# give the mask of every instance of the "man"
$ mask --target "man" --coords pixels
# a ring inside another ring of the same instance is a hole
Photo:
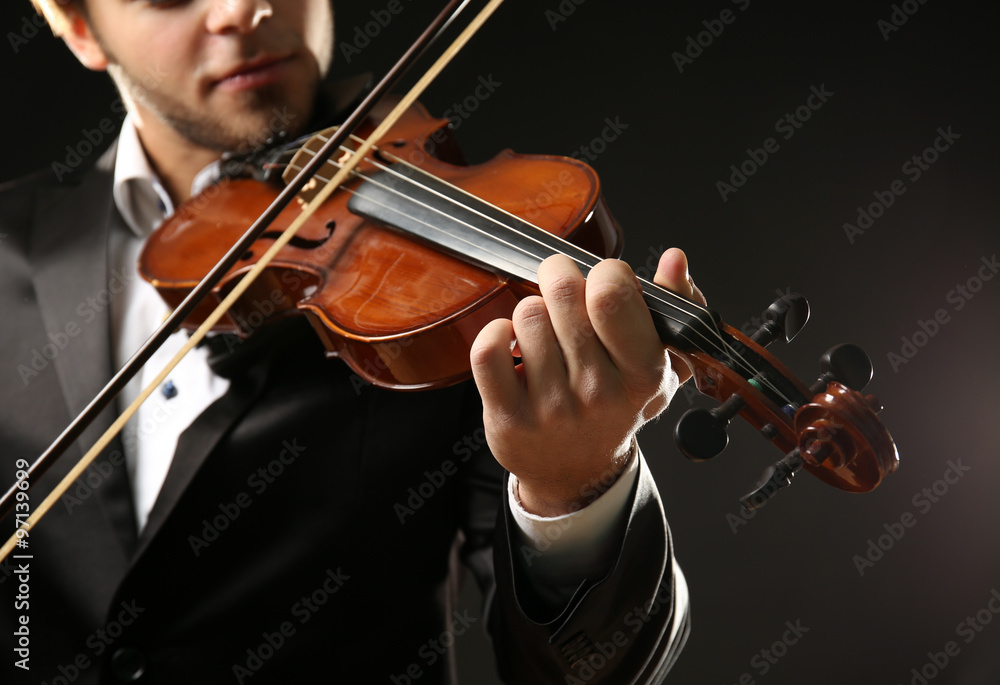
[[[452,608],[460,560],[473,571],[490,601],[489,620],[500,672],[510,682],[658,682],[672,663],[688,631],[686,594],[651,477],[634,444],[635,431],[666,407],[680,380],[658,339],[630,269],[613,259],[596,266],[586,282],[569,259],[551,258],[538,271],[541,296],[524,299],[510,318],[484,327],[470,353],[476,382],[416,395],[360,388],[338,360],[326,360],[303,326],[263,327],[260,344],[208,343],[177,368],[149,408],[32,533],[25,553],[4,563],[1,612],[9,673],[30,682],[395,682],[451,682],[453,643],[473,622]],[[196,189],[217,177],[220,154],[257,145],[274,129],[277,111],[290,136],[353,99],[347,84],[321,96],[332,53],[333,19],[328,0],[80,0],[38,3],[84,67],[110,72],[129,111],[118,141],[90,172],[68,179],[34,177],[0,194],[2,302],[11,324],[0,335],[0,353],[13,362],[3,370],[0,423],[5,481],[37,455],[155,326],[163,311],[154,293],[134,276],[134,257],[148,232]],[[703,299],[688,276],[684,253],[671,249],[661,259],[655,281],[693,299]],[[34,504],[71,465],[63,462],[32,488]],[[81,442],[89,443],[111,420],[105,416]]]

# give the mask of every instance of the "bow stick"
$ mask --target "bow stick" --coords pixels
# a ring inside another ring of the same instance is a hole
[[[453,11],[459,0],[452,0],[380,82],[306,167],[213,269],[108,384],[102,392],[10,489],[0,501],[0,518],[6,516],[13,507],[16,493],[33,478],[41,476],[55,460],[114,398],[160,345],[171,335],[272,221],[298,193],[380,98],[467,4],[465,0]],[[342,166],[340,170],[304,208],[300,214],[189,338],[185,344],[33,512],[15,531],[0,550],[0,562],[4,559],[117,435],[142,404],[165,379],[187,353],[196,346],[270,263],[276,254],[293,238],[297,231],[364,158],[374,145],[417,99],[494,12],[504,0],[492,0],[487,4],[401,100],[369,137]]]

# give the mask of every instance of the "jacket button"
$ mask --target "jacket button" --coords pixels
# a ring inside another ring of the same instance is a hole
[[[140,679],[144,673],[145,669],[145,657],[139,650],[132,648],[120,648],[111,656],[111,670],[116,679],[122,682],[134,682]]]

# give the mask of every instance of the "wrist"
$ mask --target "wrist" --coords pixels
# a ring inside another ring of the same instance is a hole
[[[591,504],[616,483],[621,475],[635,459],[638,452],[637,443],[634,436],[611,459],[605,462],[611,464],[602,471],[568,481],[556,482],[536,482],[517,477],[513,493],[521,507],[528,513],[542,517],[556,517],[575,512]]]

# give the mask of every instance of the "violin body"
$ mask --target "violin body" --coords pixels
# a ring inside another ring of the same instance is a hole
[[[447,386],[470,377],[469,349],[484,326],[494,319],[510,317],[519,299],[537,292],[537,268],[545,258],[559,253],[573,259],[585,277],[601,258],[620,255],[623,237],[601,196],[599,179],[589,166],[566,157],[518,155],[506,150],[482,165],[465,166],[443,119],[434,119],[416,103],[400,116],[390,100],[375,104],[434,34],[430,27],[345,121],[363,121],[340,132],[361,137],[357,150],[371,153],[365,160],[342,144],[344,166],[337,171],[300,156],[327,157],[326,131],[303,143],[285,171],[309,168],[283,190],[268,181],[264,164],[248,177],[228,175],[186,202],[145,241],[138,270],[176,311],[0,501],[0,517],[12,510],[16,491],[47,470],[179,324],[198,329],[144,393],[148,394],[210,328],[247,335],[270,322],[304,313],[331,356],[342,358],[363,380],[391,389],[416,390]],[[690,410],[674,430],[682,453],[697,461],[715,456],[726,446],[728,421],[739,414],[786,454],[742,502],[750,510],[784,486],[801,467],[831,485],[854,493],[871,490],[899,465],[894,442],[877,417],[879,401],[859,393],[871,376],[871,361],[855,346],[837,346],[821,358],[822,377],[807,387],[763,348],[781,332],[789,342],[809,314],[803,297],[785,297],[771,305],[775,317],[750,337],[724,324],[714,312],[649,281],[639,281],[661,341],[691,370],[699,391],[722,402],[716,410]],[[402,101],[411,103],[499,2],[492,1]],[[140,405],[137,399],[73,469],[79,473],[91,463]],[[72,482],[67,476],[17,533],[27,532]],[[15,547],[15,535],[3,547],[2,558]],[[440,28],[451,10],[447,8],[434,22]],[[339,190],[322,203],[311,198]]]
[[[416,104],[378,142],[377,151],[358,166],[357,176],[321,205],[231,309],[218,328],[247,336],[265,323],[293,315],[305,314],[331,356],[342,358],[364,381],[396,390],[420,390],[453,384],[470,377],[469,349],[481,329],[495,318],[509,318],[519,299],[538,292],[534,271],[545,256],[561,251],[575,259],[585,276],[599,258],[621,254],[622,234],[601,197],[598,177],[589,166],[570,158],[502,152],[485,164],[464,166],[444,120],[433,118]],[[719,321],[715,313],[646,281],[642,290],[661,338],[690,369],[699,391],[723,403],[717,410],[689,410],[674,431],[682,453],[696,461],[714,457],[729,441],[724,429],[737,413],[786,454],[742,502],[750,510],[785,486],[800,467],[836,488],[852,492],[868,492],[899,465],[895,445],[876,415],[881,408],[876,398],[858,393],[871,377],[871,363],[860,349],[850,345],[835,347],[820,361],[825,375],[808,387],[763,348],[781,333],[789,341],[808,318],[808,304],[798,295],[777,301],[769,324],[750,337]],[[248,178],[224,178],[186,203],[148,239],[140,259],[140,273],[155,285],[168,304],[177,305],[281,192],[274,184]],[[317,192],[323,179],[337,172],[324,167],[220,282],[213,292],[220,301]],[[300,147],[285,173],[291,173],[323,144],[320,133]],[[371,132],[390,105],[378,105],[357,133],[362,137]],[[215,306],[203,302],[184,325],[196,328]]]
[[[229,312],[220,329],[246,336],[267,322],[291,315],[306,314],[330,355],[342,358],[362,379],[377,385],[406,391],[446,386],[471,376],[468,352],[477,334],[491,319],[509,317],[518,301],[538,288],[532,283],[488,270],[357,214],[348,207],[352,190],[363,182],[356,178],[326,201]],[[620,254],[623,234],[602,200],[597,174],[583,162],[563,157],[519,155],[507,150],[482,165],[463,166],[444,119],[432,118],[421,105],[410,108],[378,145],[396,156],[473,195],[603,257]],[[280,189],[273,184],[248,178],[225,178],[185,203],[150,236],[140,257],[139,272],[156,287],[169,306],[178,304],[276,197]],[[219,300],[302,210],[293,202],[213,291]],[[196,328],[217,303],[204,302],[184,324]],[[363,136],[373,129],[390,103],[378,106],[358,133]],[[359,172],[367,176],[378,173],[374,161],[362,161]]]

